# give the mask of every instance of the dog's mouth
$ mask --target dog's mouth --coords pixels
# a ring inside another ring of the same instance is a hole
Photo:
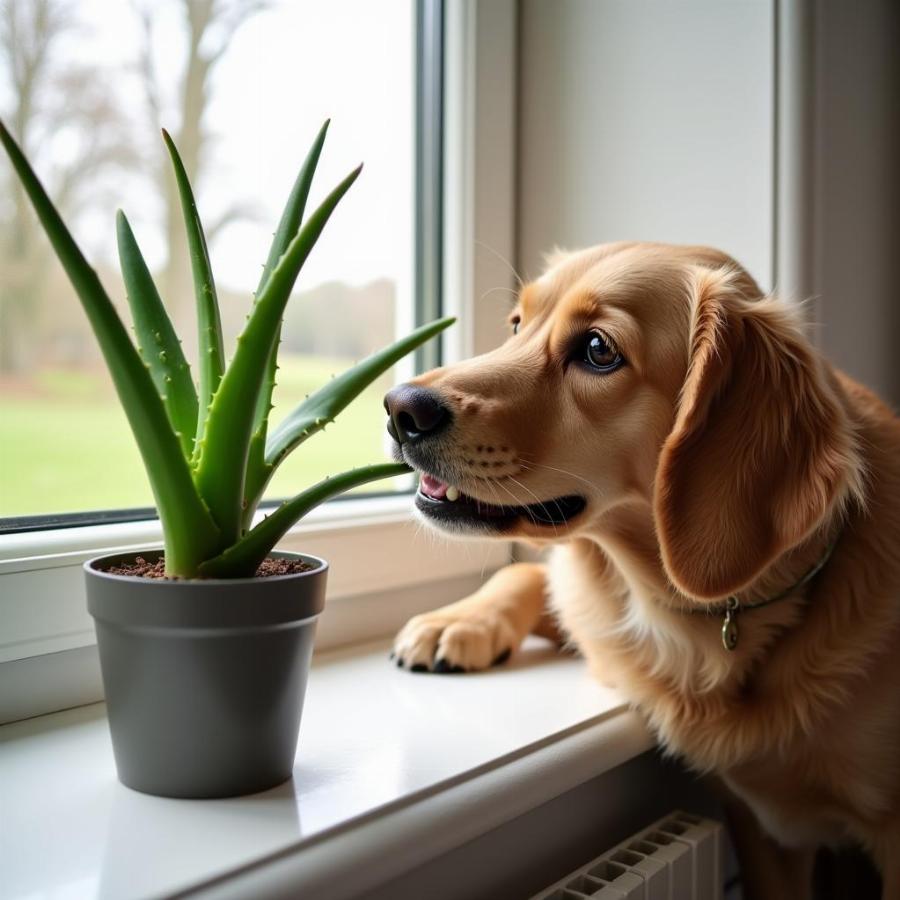
[[[507,529],[524,520],[537,526],[556,527],[566,524],[583,511],[587,501],[579,495],[568,495],[524,505],[502,505],[490,503],[471,497],[452,486],[431,475],[422,473],[415,500],[417,508],[427,517],[439,524],[470,527],[497,531]]]

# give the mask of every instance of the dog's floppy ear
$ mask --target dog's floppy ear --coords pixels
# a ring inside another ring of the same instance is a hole
[[[654,513],[663,562],[673,584],[686,595],[704,599],[722,598],[746,587],[783,552],[802,541],[836,505],[853,493],[861,497],[861,473],[853,433],[838,397],[836,386],[789,311],[774,299],[747,300],[734,272],[697,269],[691,283],[692,318],[689,365],[673,428],[661,451],[655,480]]]

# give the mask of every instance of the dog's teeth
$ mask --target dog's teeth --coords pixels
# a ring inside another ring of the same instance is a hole
[[[452,502],[457,500],[460,494],[457,488],[451,486],[447,488],[446,496],[445,494],[447,500]]]

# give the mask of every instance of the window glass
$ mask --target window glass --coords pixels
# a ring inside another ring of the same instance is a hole
[[[0,112],[35,166],[124,317],[128,318],[116,257],[114,212],[120,206],[129,218],[191,361],[196,357],[193,296],[182,221],[158,129],[162,125],[173,135],[191,176],[208,236],[228,349],[242,326],[277,220],[308,147],[325,118],[333,119],[311,195],[309,210],[360,160],[366,164],[362,175],[334,214],[301,274],[285,320],[273,424],[316,386],[413,325],[414,8],[411,0],[134,0],[3,0],[0,39]],[[0,171],[0,517],[151,506],[152,499],[136,448],[85,317],[4,157]],[[326,474],[384,458],[382,395],[394,376],[385,376],[345,411],[335,424],[296,451],[270,485],[269,497],[291,495]]]

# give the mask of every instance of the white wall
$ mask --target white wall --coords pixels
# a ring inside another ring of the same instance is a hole
[[[557,246],[574,248],[622,238],[716,245],[732,254],[767,288],[773,281],[773,131],[774,55],[773,0],[523,0],[520,6],[519,101],[518,265],[525,276],[539,274],[543,254]]]

